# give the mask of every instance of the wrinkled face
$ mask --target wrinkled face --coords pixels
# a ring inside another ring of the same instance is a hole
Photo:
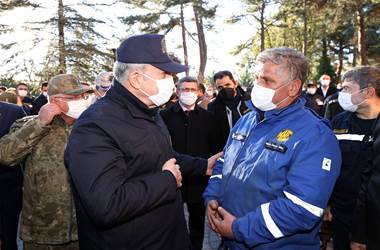
[[[283,66],[274,64],[270,62],[263,63],[259,62],[255,68],[255,72],[256,84],[276,91],[276,92],[272,100],[273,103],[277,103],[289,96],[289,90],[291,86],[289,79],[289,73]]]

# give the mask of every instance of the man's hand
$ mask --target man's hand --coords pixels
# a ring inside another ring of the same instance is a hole
[[[174,164],[176,163],[176,159],[172,158],[165,162],[162,169],[163,171],[166,170],[170,171],[176,179],[177,188],[180,188],[182,185],[182,177],[179,165],[178,164]]]
[[[351,242],[351,250],[366,250],[367,248],[368,247],[364,244],[359,243],[355,242]]]
[[[43,105],[40,110],[38,114],[41,124],[45,126],[51,123],[55,116],[59,115],[62,112],[58,105],[57,105],[53,103],[48,103],[44,105]]]
[[[213,231],[215,231],[221,235],[228,238],[233,239],[234,237],[232,229],[232,224],[236,219],[236,217],[231,214],[221,207],[218,207],[217,211],[219,215],[220,216],[212,216],[211,218],[211,222],[214,226],[216,230]]]
[[[209,225],[210,228],[218,233],[214,224],[213,225],[213,221],[212,217],[214,217],[214,219],[218,219],[221,220],[221,218],[219,214],[217,208],[218,210],[219,205],[217,201],[215,200],[211,200],[207,203],[206,212],[207,216]]]
[[[208,159],[208,164],[207,168],[206,175],[211,176],[216,160],[223,155],[223,152],[220,152],[212,156]]]

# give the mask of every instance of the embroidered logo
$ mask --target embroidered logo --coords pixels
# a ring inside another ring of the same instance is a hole
[[[289,129],[287,129],[282,131],[278,134],[277,134],[276,138],[278,142],[285,142],[293,135],[293,131]]]

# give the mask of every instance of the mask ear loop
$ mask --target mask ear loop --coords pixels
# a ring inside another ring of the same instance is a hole
[[[277,106],[287,100],[290,96],[287,96],[287,97],[280,101],[276,103],[272,103]],[[281,87],[276,88],[275,91],[276,91],[282,88],[283,87],[287,86],[287,85],[291,84],[291,81],[289,81],[289,82],[285,84],[280,86]]]

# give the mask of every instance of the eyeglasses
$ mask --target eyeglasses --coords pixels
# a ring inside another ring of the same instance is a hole
[[[194,88],[180,88],[180,91],[183,92],[191,92],[195,93],[198,92],[198,89]]]
[[[55,99],[61,101],[67,102],[75,100],[82,99],[87,100],[89,98],[89,94],[85,93],[84,94],[73,96],[54,96]]]

